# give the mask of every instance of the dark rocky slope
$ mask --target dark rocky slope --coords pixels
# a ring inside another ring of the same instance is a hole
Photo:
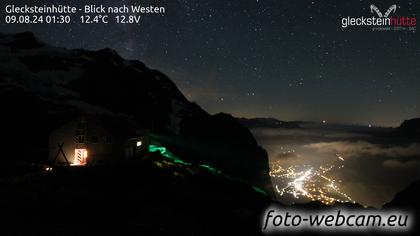
[[[0,181],[1,235],[147,235],[260,235],[260,216],[271,201],[268,196],[257,191],[247,184],[230,178],[210,168],[194,165],[176,163],[156,153],[148,156],[145,160],[110,166],[68,167],[56,167],[51,171],[46,171],[40,166],[20,166],[19,170],[25,174],[19,176],[2,174]]]
[[[391,210],[395,210],[399,212],[403,211],[404,212],[410,214],[414,223],[414,226],[409,233],[411,235],[419,235],[420,231],[419,219],[420,213],[420,180],[414,182],[398,193],[395,196],[391,201],[383,206],[383,209]]]
[[[396,133],[402,136],[403,136],[415,139],[420,141],[420,118],[413,118],[415,119],[406,120],[396,129]]]

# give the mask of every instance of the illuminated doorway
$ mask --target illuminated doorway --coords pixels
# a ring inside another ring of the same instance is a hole
[[[88,154],[86,149],[75,149],[74,164],[72,165],[83,165],[87,164],[87,158]]]

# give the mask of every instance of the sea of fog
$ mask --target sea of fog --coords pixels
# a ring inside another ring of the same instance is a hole
[[[260,145],[268,151],[271,169],[277,173],[272,176],[273,187],[278,191],[277,196],[280,201],[287,204],[311,200],[304,194],[318,197],[335,198],[345,200],[346,195],[354,201],[367,206],[381,207],[384,203],[388,202],[400,191],[416,180],[420,179],[420,144],[413,142],[403,142],[389,135],[390,129],[370,127],[305,123],[299,129],[267,128],[259,128],[251,130]],[[314,191],[321,192],[314,195]]]

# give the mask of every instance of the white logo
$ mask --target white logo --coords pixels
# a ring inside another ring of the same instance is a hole
[[[415,32],[416,28],[416,16],[404,16],[396,15],[397,8],[401,8],[395,4],[391,5],[383,14],[378,7],[371,3],[370,7],[370,11],[372,15],[368,17],[360,16],[362,17],[351,17],[349,16],[341,18],[342,28],[346,28],[350,26],[371,26],[373,31],[410,31]]]
[[[397,5],[395,4],[390,6],[386,12],[384,13],[386,14],[382,14],[380,10],[375,5],[371,4],[370,7],[371,13],[372,13],[376,12],[377,14],[380,18],[384,18],[388,17],[391,13],[395,13],[397,9]]]

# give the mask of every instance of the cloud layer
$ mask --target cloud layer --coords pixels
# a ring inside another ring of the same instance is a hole
[[[313,143],[303,146],[305,147],[313,149],[318,152],[325,153],[339,153],[346,156],[350,157],[357,156],[381,156],[385,158],[392,157],[392,158],[399,157],[407,157],[414,156],[420,157],[420,144],[416,143],[412,143],[407,146],[400,146],[387,144],[387,145],[380,144],[376,144],[365,141],[350,142],[346,141],[340,141],[336,142],[323,142]]]
[[[315,166],[331,164],[336,165],[345,165],[345,167],[332,173],[333,177],[342,181],[341,187],[345,192],[349,193],[354,200],[366,205],[378,207],[391,200],[396,194],[412,182],[420,178],[420,144],[413,142],[404,142],[387,136],[381,137],[375,136],[364,130],[358,131],[345,128],[339,130],[326,128],[305,128],[296,130],[290,129],[260,129],[252,130],[257,140],[267,151],[271,161],[280,162],[282,166],[287,167],[293,165],[308,165]],[[273,184],[278,184],[275,178]]]

